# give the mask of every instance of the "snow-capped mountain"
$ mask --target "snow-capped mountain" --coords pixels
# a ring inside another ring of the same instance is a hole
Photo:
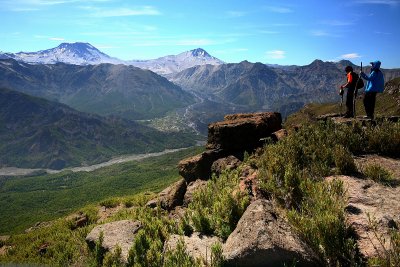
[[[94,65],[103,63],[122,64],[122,61],[116,58],[113,58],[103,53],[89,43],[75,42],[77,43],[63,43],[56,47],[51,49],[43,50],[36,52],[21,52],[13,54],[11,53],[0,54],[0,58],[12,58],[18,61],[22,61],[27,63],[36,64],[47,64],[64,63],[78,65]]]
[[[213,65],[217,65],[224,64],[224,62],[212,56],[205,51],[201,47],[196,49],[192,50],[181,53],[177,55],[171,55],[150,60],[146,60],[142,61],[136,60],[129,61],[129,64],[133,65],[137,67],[150,70],[159,74],[163,75],[180,72],[185,69],[200,65],[204,65],[208,64]]]
[[[224,62],[210,55],[203,49],[199,48],[181,53],[177,55],[170,55],[156,59],[144,60],[134,60],[126,61],[111,57],[100,51],[95,47],[88,43],[76,42],[78,43],[63,43],[54,48],[35,52],[3,53],[0,52],[0,59],[10,58],[27,63],[34,64],[47,64],[64,63],[78,65],[95,65],[105,63],[131,65],[144,69],[147,69],[162,75],[174,73],[181,71],[185,69],[199,65],[207,65],[205,64],[218,65],[223,64]]]

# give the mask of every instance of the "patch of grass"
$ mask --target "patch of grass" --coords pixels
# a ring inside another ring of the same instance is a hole
[[[177,244],[176,249],[171,251],[168,251],[165,256],[164,265],[162,266],[169,267],[174,267],[178,266],[183,267],[199,267],[203,266],[200,260],[199,259],[195,259],[186,253],[186,248],[183,239],[180,239]]]
[[[120,203],[120,200],[117,198],[110,198],[105,200],[104,200],[100,202],[100,206],[104,206],[106,208],[113,208],[117,207]]]
[[[189,205],[188,211],[195,230],[208,235],[212,234],[220,237],[225,240],[235,228],[237,223],[249,204],[249,199],[247,195],[240,191],[238,187],[240,168],[236,170],[228,171],[223,172],[219,177],[213,176],[212,180],[210,180],[205,188],[201,189],[194,193],[193,200]]]
[[[54,266],[95,266],[96,262],[95,255],[89,251],[85,238],[89,232],[93,227],[89,219],[89,224],[81,228],[71,230],[66,219],[58,219],[48,226],[37,229],[28,233],[23,234],[13,235],[7,240],[5,245],[10,247],[6,255],[0,256],[0,263],[16,263],[21,264],[25,263],[32,264]],[[86,210],[92,209],[94,207],[87,207]]]
[[[387,185],[391,185],[395,183],[393,176],[389,171],[377,164],[369,164],[364,168],[363,172],[366,177],[371,179],[379,183]]]
[[[334,157],[335,165],[339,174],[352,175],[357,173],[357,168],[351,153],[346,149],[342,146],[338,145],[334,147],[334,153],[333,151]]]

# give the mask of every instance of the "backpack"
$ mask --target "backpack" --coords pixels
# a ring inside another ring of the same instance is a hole
[[[354,82],[354,84],[356,84],[355,88],[358,89],[360,89],[364,87],[364,84],[363,79],[359,78],[359,75],[358,74],[353,72],[352,74],[352,78]]]

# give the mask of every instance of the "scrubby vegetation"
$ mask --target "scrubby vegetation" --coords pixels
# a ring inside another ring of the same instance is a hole
[[[303,238],[319,256],[325,266],[355,266],[361,263],[351,232],[346,223],[344,211],[345,199],[345,194],[342,184],[337,180],[325,181],[324,177],[333,174],[355,174],[357,170],[351,154],[370,153],[379,153],[384,155],[399,156],[400,146],[400,123],[391,123],[383,122],[375,126],[363,127],[358,124],[349,126],[345,125],[338,125],[328,122],[302,126],[297,133],[295,133],[275,144],[268,145],[259,160],[260,177],[262,181],[262,189],[283,206],[287,208],[289,221]]]
[[[193,202],[190,203],[188,212],[190,215],[191,220],[196,231],[209,235],[215,235],[220,237],[223,239],[227,239],[230,234],[235,228],[237,223],[249,204],[249,199],[247,195],[239,190],[238,189],[240,170],[240,168],[237,170],[223,172],[219,177],[214,176],[204,189],[198,190],[194,195]]]

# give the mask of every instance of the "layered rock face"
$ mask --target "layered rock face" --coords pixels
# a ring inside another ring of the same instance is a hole
[[[236,114],[225,116],[224,121],[213,123],[208,126],[208,140],[206,146],[207,150],[199,155],[183,160],[178,164],[179,173],[188,183],[197,179],[208,180],[212,173],[211,168],[214,162],[229,155],[233,155],[240,159],[242,158],[245,151],[251,152],[263,145],[263,138],[273,137],[273,133],[282,129],[282,119],[280,113],[268,112],[262,113]]]
[[[208,126],[208,136],[207,149],[222,149],[228,151],[233,151],[252,150],[263,145],[261,139],[272,135],[272,133],[281,129],[282,119],[280,113],[267,112],[263,113],[237,114],[225,116],[224,121],[213,123]]]

